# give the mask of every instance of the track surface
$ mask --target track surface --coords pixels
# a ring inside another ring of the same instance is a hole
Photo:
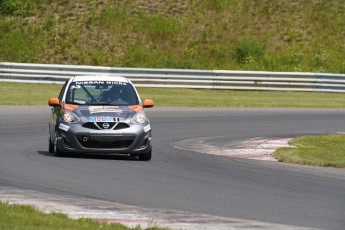
[[[130,205],[170,209],[228,217],[247,219],[280,224],[327,229],[345,229],[345,170],[292,165],[279,163],[221,157],[180,150],[169,146],[173,142],[192,138],[222,136],[215,142],[229,146],[254,137],[287,137],[311,134],[341,132],[345,131],[345,110],[327,109],[213,109],[187,108],[155,108],[147,111],[153,126],[153,159],[149,162],[142,162],[126,157],[99,157],[95,156],[83,157],[57,158],[48,153],[47,148],[48,119],[50,111],[49,107],[21,107],[1,106],[0,111],[0,185],[32,189],[39,191],[60,194],[78,195],[117,202]]]

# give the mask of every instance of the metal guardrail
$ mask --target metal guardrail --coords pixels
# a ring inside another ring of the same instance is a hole
[[[221,89],[250,90],[298,91],[333,92],[345,92],[345,74],[308,73],[294,72],[274,72],[252,71],[236,71],[214,70],[193,70],[171,69],[133,68],[121,68],[71,65],[32,64],[0,62],[0,81],[17,82],[52,83],[62,83],[72,76],[81,75],[120,75],[128,78],[138,87],[161,87],[188,88]]]

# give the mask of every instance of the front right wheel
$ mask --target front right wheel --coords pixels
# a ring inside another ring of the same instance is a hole
[[[50,136],[49,139],[49,151],[50,153],[54,153],[54,143],[52,142]]]
[[[66,156],[66,153],[60,150],[60,149],[57,142],[57,134],[55,134],[56,137],[54,143],[51,142],[51,139],[49,139],[49,152],[56,154],[54,155],[58,157],[62,157]]]

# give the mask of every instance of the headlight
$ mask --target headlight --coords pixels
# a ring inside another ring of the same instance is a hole
[[[139,112],[135,114],[132,119],[131,122],[135,124],[142,124],[146,122],[146,117],[144,113],[143,112]]]
[[[63,116],[63,120],[68,123],[75,123],[80,122],[80,118],[74,113],[68,110],[65,110]]]

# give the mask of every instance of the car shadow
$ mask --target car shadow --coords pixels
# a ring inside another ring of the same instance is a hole
[[[107,154],[84,154],[72,153],[68,153],[64,156],[55,156],[54,154],[47,151],[37,151],[38,154],[48,157],[65,158],[73,158],[88,159],[107,160],[114,160],[133,161],[139,161],[139,158],[134,156],[127,155]]]

